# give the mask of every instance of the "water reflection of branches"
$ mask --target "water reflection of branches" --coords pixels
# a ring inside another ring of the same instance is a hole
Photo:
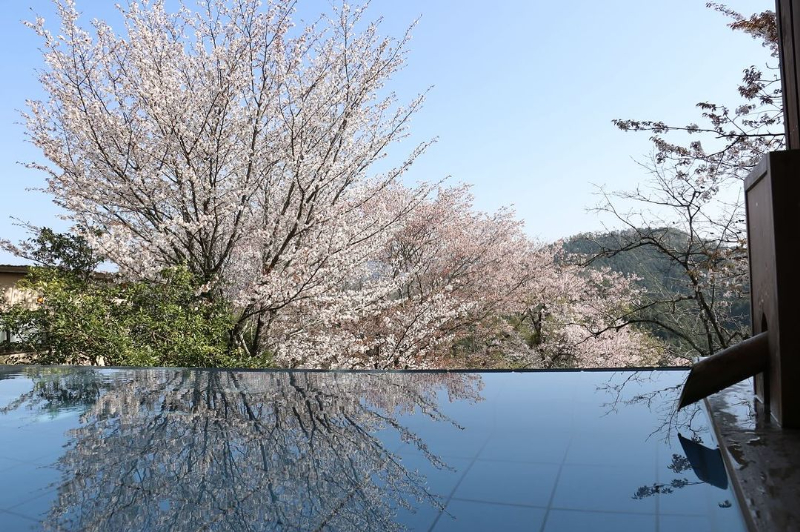
[[[677,454],[673,454],[671,464],[666,467],[676,474],[684,473],[682,472],[692,470],[691,462],[690,462],[687,457]]]
[[[19,396],[0,408],[0,414],[7,413],[20,408],[24,408],[44,414],[55,414],[66,411],[77,411],[82,412],[93,405],[101,395],[104,384],[108,379],[94,371],[89,369],[60,368],[54,367],[47,368],[27,367],[22,372],[31,379],[33,386],[32,390]],[[16,377],[17,372],[11,374]]]
[[[672,480],[668,483],[654,483],[650,486],[645,486],[639,487],[633,497],[635,499],[642,499],[659,494],[669,494],[674,492],[674,490],[683,488],[687,486],[705,484],[701,481],[690,481],[685,478],[677,478]]]
[[[612,397],[605,405],[608,415],[633,406],[645,407],[654,414],[655,428],[647,438],[657,435],[667,449],[679,441],[685,454],[673,453],[671,461],[666,467],[675,477],[667,481],[654,483],[638,487],[632,495],[633,499],[640,500],[655,496],[668,495],[687,487],[707,484],[727,490],[727,477],[719,450],[705,447],[702,441],[710,437],[710,424],[700,405],[696,404],[678,411],[677,406],[684,379],[678,384],[664,383],[665,372],[641,371],[614,374],[599,389]],[[719,503],[720,508],[732,507],[727,499]],[[692,480],[691,472],[697,477]]]
[[[654,483],[651,485],[639,487],[633,496],[634,499],[642,499],[659,494],[668,494],[673,493],[676,489],[680,489],[690,485],[698,485],[704,483],[701,481],[691,481],[684,477],[672,479],[669,483]],[[677,475],[692,470],[691,464],[686,457],[678,454],[673,454],[671,463],[666,467]]]
[[[452,423],[439,409],[437,395],[446,392],[451,399],[479,400],[480,376],[463,374],[338,374],[152,370],[127,372],[111,380],[96,372],[85,372],[78,380],[83,383],[94,376],[102,392],[84,412],[81,427],[73,431],[74,443],[58,461],[64,477],[45,527],[54,529],[77,530],[123,529],[142,530],[396,530],[394,510],[420,503],[440,506],[440,501],[428,492],[422,475],[406,470],[378,435],[388,432],[418,448],[436,467],[447,467],[418,436],[397,422],[397,415],[415,410],[435,420]],[[26,397],[28,402],[58,403],[68,382],[58,379],[38,386]]]
[[[617,413],[622,408],[637,405],[647,407],[654,415],[654,428],[649,437],[660,436],[666,443],[679,432],[687,433],[701,442],[703,433],[707,433],[708,425],[699,403],[677,411],[677,404],[683,384],[659,385],[663,372],[653,371],[637,371],[633,372],[614,372],[606,383],[597,388],[610,395],[611,399],[603,405],[607,410],[606,415]]]

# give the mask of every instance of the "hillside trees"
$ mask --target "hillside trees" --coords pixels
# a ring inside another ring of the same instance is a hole
[[[366,328],[377,333],[375,351],[389,356],[398,350],[408,352],[403,344],[414,345],[415,349],[435,352],[438,345],[450,345],[469,339],[473,346],[489,342],[505,324],[502,317],[521,311],[523,297],[534,286],[541,262],[537,247],[523,232],[523,225],[508,208],[492,214],[476,212],[467,186],[439,188],[435,198],[420,204],[381,256],[384,274],[397,282],[397,304],[372,317],[374,323]]]
[[[637,285],[637,277],[614,272],[605,267],[586,268],[574,263],[574,256],[564,252],[562,241],[537,248],[532,282],[522,301],[520,309],[505,320],[508,326],[504,340],[500,345],[510,359],[523,368],[622,367],[661,365],[662,349],[647,334],[629,327],[621,317],[641,303],[642,291]]]
[[[603,193],[598,210],[609,215],[623,227],[616,242],[596,240],[595,260],[645,247],[653,250],[673,265],[669,270],[679,272],[680,290],[651,293],[625,317],[628,323],[655,326],[677,341],[675,355],[686,358],[709,355],[737,342],[747,335],[749,327],[739,315],[749,292],[745,220],[741,182],[765,152],[783,148],[782,110],[780,84],[776,75],[764,72],[756,66],[749,66],[744,72],[738,91],[743,100],[733,107],[707,102],[698,103],[702,124],[673,125],[662,121],[615,120],[614,124],[622,131],[650,132],[654,150],[650,159],[642,164],[651,175],[646,185],[627,192]],[[707,4],[734,20],[728,25],[759,40],[777,62],[777,32],[774,13],[768,11],[745,17],[719,4]]]
[[[618,315],[638,302],[639,293],[631,278],[606,271],[588,271],[573,265],[558,264],[556,246],[533,243],[510,209],[491,214],[476,211],[468,187],[440,187],[435,194],[416,205],[386,246],[372,257],[370,279],[351,277],[346,289],[358,293],[377,285],[393,287],[370,299],[370,304],[350,309],[345,315],[322,305],[309,306],[295,305],[276,316],[270,324],[271,351],[277,364],[290,367],[355,368],[374,369],[464,367],[560,367],[645,365],[652,362],[653,351],[645,336],[620,326]],[[414,194],[409,190],[395,189],[395,194]],[[394,200],[393,205],[405,205],[405,200]]]

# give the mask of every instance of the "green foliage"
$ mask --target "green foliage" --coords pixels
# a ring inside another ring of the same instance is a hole
[[[233,324],[233,315],[225,305],[196,296],[198,285],[190,273],[181,267],[165,270],[157,282],[143,281],[128,283],[115,283],[108,279],[86,279],[61,269],[36,267],[19,286],[36,294],[37,304],[33,306],[16,305],[2,315],[4,325],[22,337],[25,347],[36,352],[36,361],[42,363],[82,363],[116,365],[216,367],[223,366],[261,366],[269,364],[267,360],[244,359],[238,349],[231,348],[228,341]]]
[[[95,267],[103,261],[80,235],[57,233],[47,228],[30,228],[33,237],[15,247],[19,254],[43,266],[33,267],[18,287],[32,294],[29,301],[17,304],[0,312],[0,328],[14,332],[22,340],[12,347],[34,353],[33,362],[48,364],[83,363],[113,365],[208,367],[264,367],[270,364],[268,357],[250,357],[231,342],[235,323],[234,315],[226,303],[205,297],[201,294],[200,283],[187,269],[181,267],[165,269],[156,281],[123,282],[114,275],[94,272]]]
[[[70,233],[58,233],[47,227],[41,228],[25,224],[24,226],[32,236],[16,246],[6,245],[12,252],[37,264],[44,267],[57,268],[85,279],[92,275],[97,266],[103,262],[104,258],[96,254],[82,235]]]
[[[27,278],[18,283],[18,287],[34,295],[36,303],[32,305],[25,303],[15,305],[4,314],[5,326],[22,338],[22,348],[37,352],[36,363],[74,363],[87,361],[95,365],[111,353],[124,357],[129,348],[128,338],[117,334],[116,328],[111,326],[114,307],[106,303],[102,288],[56,268],[44,267],[33,267]]]

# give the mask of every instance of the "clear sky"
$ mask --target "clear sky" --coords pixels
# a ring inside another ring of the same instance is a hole
[[[422,111],[414,118],[412,139],[394,147],[399,157],[416,142],[437,136],[439,140],[414,166],[407,178],[410,182],[451,176],[452,181],[472,184],[478,210],[488,211],[513,204],[531,236],[546,241],[601,228],[599,219],[585,210],[596,203],[595,185],[605,185],[609,190],[630,189],[647,176],[633,160],[648,155],[650,148],[646,134],[622,133],[611,125],[612,118],[658,119],[678,123],[701,120],[694,104],[700,101],[736,102],[736,84],[746,66],[770,62],[768,52],[748,36],[729,30],[726,17],[705,7],[705,0],[581,0],[570,2],[530,0],[373,0],[368,13],[373,17],[384,17],[383,34],[399,36],[416,17],[422,17],[413,33],[407,66],[394,80],[393,88],[404,101],[433,86]],[[49,0],[0,0],[0,237],[16,241],[26,236],[11,217],[64,230],[68,227],[47,195],[26,189],[44,186],[44,175],[17,163],[41,160],[41,153],[27,142],[19,114],[28,99],[44,98],[34,71],[42,66],[38,37],[19,22],[41,13],[54,30],[56,22]],[[111,0],[75,0],[85,17],[115,20],[116,14]],[[744,14],[774,8],[773,0],[735,0],[726,3]],[[310,17],[329,6],[328,0],[299,0],[301,14]],[[0,264],[22,262],[0,251]]]

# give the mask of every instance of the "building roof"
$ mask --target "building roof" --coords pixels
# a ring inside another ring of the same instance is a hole
[[[29,269],[29,265],[6,265],[0,264],[0,273],[14,273],[27,274]]]
[[[18,274],[27,275],[32,265],[6,265],[0,264],[0,274],[6,273],[7,274]],[[106,280],[106,281],[114,279],[115,274],[111,272],[95,271],[91,274],[91,278],[98,280]]]

